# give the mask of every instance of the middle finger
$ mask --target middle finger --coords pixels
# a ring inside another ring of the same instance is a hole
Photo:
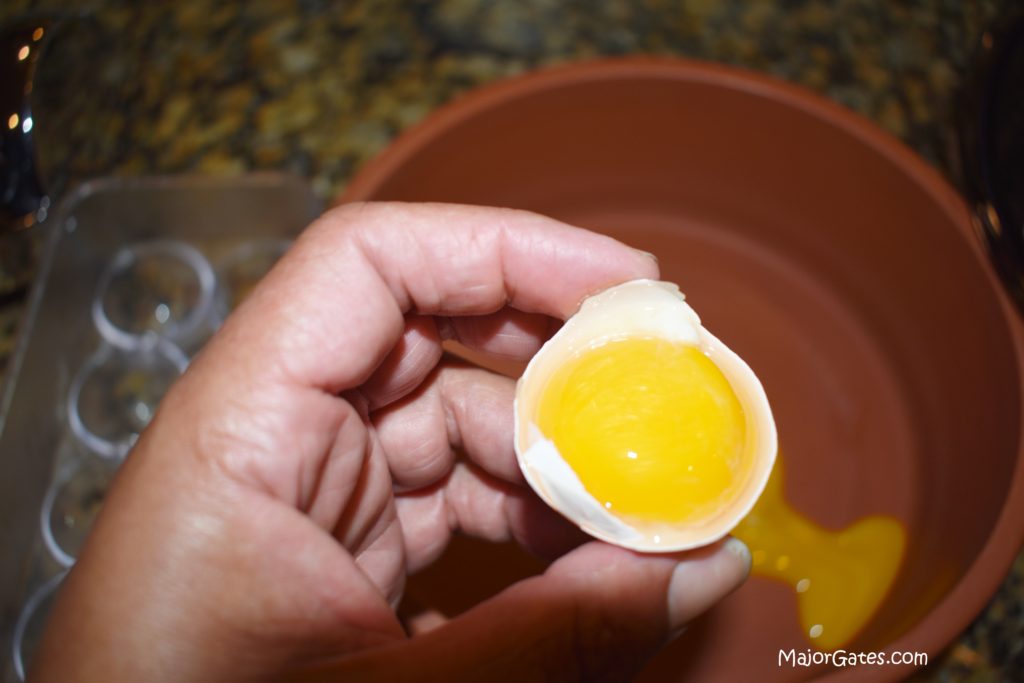
[[[418,489],[439,481],[453,468],[456,448],[489,473],[506,481],[521,484],[523,480],[513,449],[513,407],[515,380],[456,361],[443,361],[416,391],[401,400],[371,414],[378,439],[385,453],[394,484],[398,490]]]
[[[371,411],[385,407],[407,395],[419,386],[439,361],[443,352],[441,344],[446,340],[457,341],[484,361],[491,360],[521,362],[528,360],[561,324],[559,320],[540,314],[527,313],[507,307],[490,314],[450,318],[415,315],[407,316],[403,336],[361,389]]]

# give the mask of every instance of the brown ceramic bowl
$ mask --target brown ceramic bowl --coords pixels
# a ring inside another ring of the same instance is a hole
[[[775,411],[787,466],[786,495],[799,509],[825,525],[841,527],[866,514],[889,514],[905,522],[910,542],[898,579],[882,608],[848,651],[922,651],[935,655],[967,626],[1000,584],[1024,537],[1024,476],[1021,427],[1022,326],[977,242],[965,204],[940,176],[906,148],[862,118],[800,89],[764,77],[708,64],[630,58],[562,67],[499,83],[457,100],[405,135],[362,170],[342,200],[444,201],[525,208],[606,233],[659,256],[664,278],[678,283],[710,328],[748,361],[762,379]],[[719,681],[894,680],[910,674],[911,667],[779,668],[779,648],[805,649],[791,591],[783,585],[755,577],[653,661],[641,679]],[[461,542],[411,586],[415,597],[457,611],[535,566],[508,548]]]

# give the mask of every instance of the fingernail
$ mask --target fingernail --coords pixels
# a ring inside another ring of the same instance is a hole
[[[668,642],[671,642],[679,638],[687,629],[688,624],[684,624],[680,626],[669,631]]]
[[[736,537],[729,537],[724,544],[724,549],[739,558],[743,563],[745,567],[745,573],[749,574],[752,560],[751,553],[749,549],[745,543]]]
[[[658,264],[658,259],[656,255],[650,252],[639,249],[634,248],[635,252],[651,260],[656,264]]]
[[[688,623],[737,588],[749,573],[751,556],[747,546],[739,539],[729,538],[719,546],[701,550],[681,561],[674,569],[669,583],[668,596],[669,630],[673,638],[679,635]]]

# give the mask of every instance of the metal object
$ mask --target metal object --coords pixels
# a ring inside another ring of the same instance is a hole
[[[31,96],[36,67],[52,26],[51,22],[40,20],[11,26],[0,32],[0,232],[7,232],[30,227],[45,218],[49,204],[38,170],[33,135],[34,122],[31,104]]]
[[[1024,96],[1024,12],[1017,8],[999,20],[981,39],[973,74],[965,90],[960,123],[960,148],[965,185],[974,213],[975,222],[1008,289],[1020,308],[1024,310]]]
[[[302,179],[272,174],[257,174],[235,178],[177,177],[97,180],[82,186],[58,206],[44,225],[46,242],[38,274],[28,299],[28,314],[9,366],[6,383],[0,395],[0,550],[0,642],[9,654],[22,608],[37,590],[62,572],[70,555],[56,557],[45,547],[40,518],[54,475],[75,470],[75,459],[99,457],[86,452],[73,433],[66,407],[75,376],[104,342],[92,319],[90,307],[105,268],[125,244],[171,239],[197,247],[215,266],[227,262],[243,244],[290,239],[320,213],[322,206]],[[0,655],[0,681],[11,683],[18,680],[12,659]]]

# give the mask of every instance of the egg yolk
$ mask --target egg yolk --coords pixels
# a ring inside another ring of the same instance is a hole
[[[582,350],[556,371],[543,391],[535,418],[540,431],[550,439],[589,493],[614,515],[642,522],[681,524],[704,520],[728,504],[740,487],[747,456],[745,414],[730,384],[714,362],[697,347],[655,338],[627,337]]]
[[[733,535],[744,541],[752,552],[752,574],[782,581],[790,585],[796,593],[800,620],[805,637],[820,650],[831,650],[847,645],[866,625],[882,603],[897,576],[905,546],[905,534],[902,524],[894,518],[880,514],[862,518],[842,530],[825,529],[793,508],[783,496],[783,468],[780,454],[764,492],[750,513],[733,531]]]

